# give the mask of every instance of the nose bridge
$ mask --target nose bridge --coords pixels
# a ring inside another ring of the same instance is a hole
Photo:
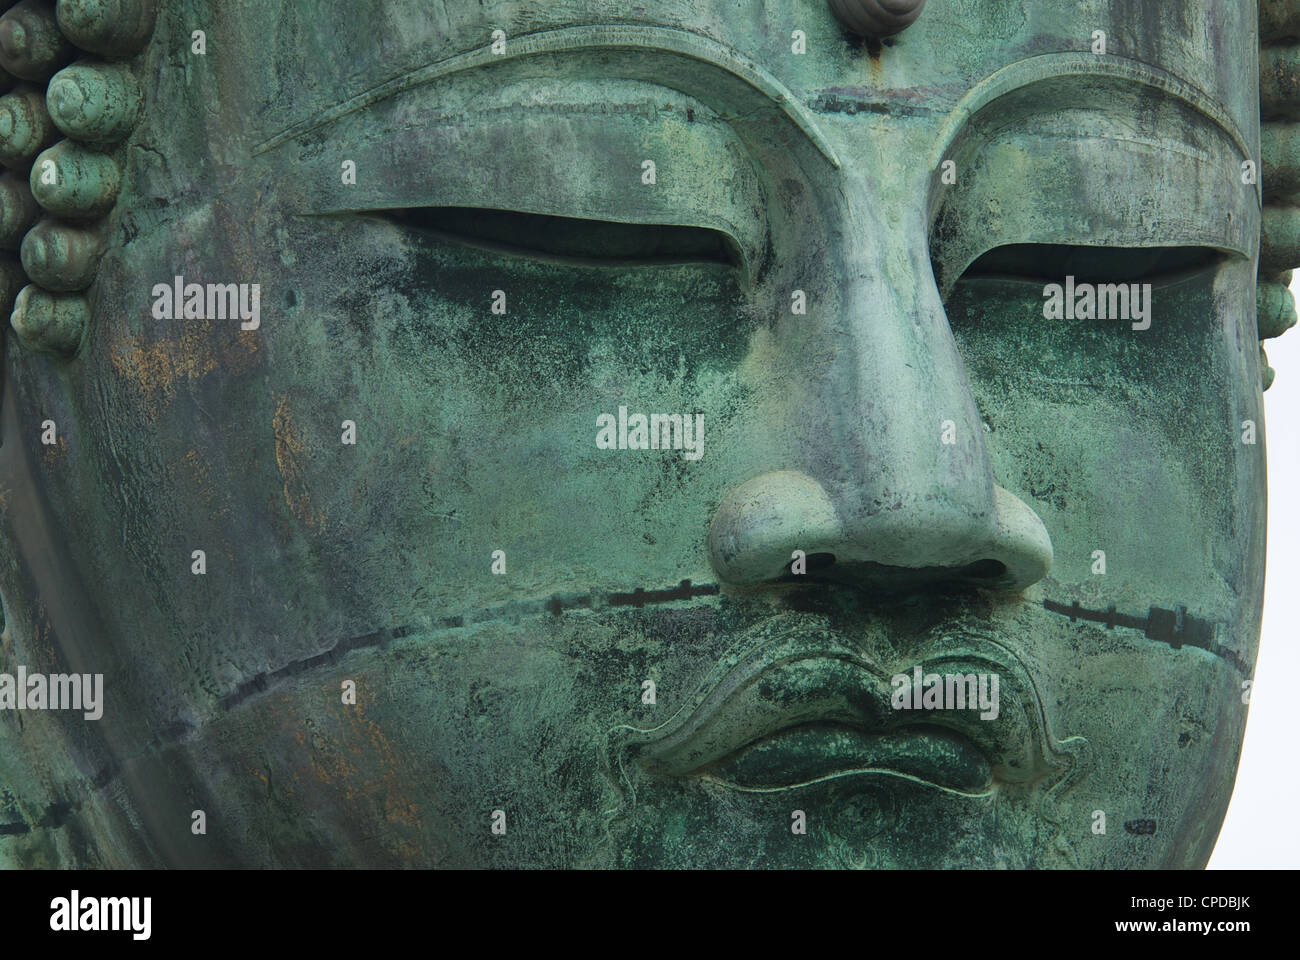
[[[929,264],[925,227],[919,212],[891,215],[874,210],[853,217],[854,235],[844,237],[844,281],[838,307],[844,338],[831,376],[840,381],[851,402],[841,412],[837,470],[816,479],[826,485],[848,534],[881,513],[949,511],[967,525],[987,517],[995,502],[994,485],[983,432],[965,368],[950,329]],[[812,461],[829,462],[825,450]]]
[[[893,210],[875,203],[881,192],[846,184],[840,194],[845,205],[827,237],[836,253],[834,286],[816,317],[810,308],[807,323],[787,328],[788,360],[802,382],[800,428],[785,459],[789,467],[757,476],[731,491],[717,510],[708,539],[710,558],[721,579],[742,584],[776,580],[789,568],[793,551],[833,557],[834,564],[875,575],[881,570],[978,571],[981,579],[996,576],[1001,584],[1021,588],[1045,576],[1051,561],[1051,541],[1033,509],[995,484],[976,403],[929,264],[928,233],[921,202]]]

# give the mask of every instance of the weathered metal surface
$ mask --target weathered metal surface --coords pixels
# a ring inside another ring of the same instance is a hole
[[[1232,790],[1259,634],[1264,564],[1265,486],[1261,340],[1295,321],[1279,272],[1300,263],[1287,187],[1294,184],[1291,4],[1267,8],[1262,155],[1256,5],[1146,0],[930,0],[908,29],[882,42],[849,34],[829,5],[723,0],[492,2],[59,1],[56,21],[74,45],[116,59],[100,68],[51,41],[42,56],[0,58],[29,82],[54,75],[47,103],[17,89],[0,140],[19,176],[0,203],[31,271],[6,343],[0,422],[0,673],[103,674],[104,712],[0,709],[0,862],[19,866],[224,865],[1179,867],[1206,863]],[[899,711],[893,694],[915,670],[999,677],[998,711]],[[1137,283],[1126,317],[1050,312],[1049,288]],[[698,448],[628,449],[638,414],[703,423]],[[0,288],[12,299],[26,281],[11,249]],[[77,224],[36,224],[21,179],[45,212]]]

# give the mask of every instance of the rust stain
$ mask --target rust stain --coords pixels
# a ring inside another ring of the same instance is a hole
[[[365,715],[364,704],[372,701],[373,689],[363,680],[357,680],[357,704],[344,712],[351,727],[350,746],[356,755],[377,764],[381,770],[380,782],[383,788],[385,820],[413,827],[419,826],[418,804],[405,793],[404,783],[408,761],[400,761],[392,743],[378,724]]]
[[[325,519],[324,511],[313,511],[304,477],[301,462],[305,453],[305,446],[294,432],[287,395],[280,395],[277,400],[276,409],[273,419],[273,431],[275,439],[275,455],[278,469],[283,481],[284,500],[293,515],[312,529],[320,528]]]
[[[325,683],[319,688],[326,702],[332,702],[337,713],[321,722],[309,719],[299,724],[294,734],[296,741],[309,753],[311,774],[317,782],[336,791],[367,818],[379,818],[394,826],[419,830],[422,819],[419,805],[406,789],[410,760],[397,749],[379,725],[365,714],[364,703],[373,702],[374,690],[365,680],[357,678],[357,704],[342,704],[338,683]],[[421,844],[407,830],[381,831],[380,839],[396,855],[409,861],[420,856]]]
[[[220,367],[234,373],[241,373],[253,368],[260,342],[255,331],[239,331],[231,349],[220,351],[212,345],[214,328],[210,325],[189,325],[177,336],[164,337],[152,343],[133,337],[125,342],[114,345],[110,357],[115,372],[151,399],[171,403],[181,382],[192,385]]]
[[[365,714],[365,705],[378,700],[373,686],[363,678],[357,678],[357,704],[342,704],[337,680],[302,688],[298,693],[264,699],[257,710],[268,752],[259,759],[244,757],[239,762],[248,789],[263,798],[271,794],[286,801],[297,792],[297,800],[289,809],[362,831],[365,840],[380,843],[395,859],[411,864],[426,854],[422,833],[424,821],[417,794],[411,793],[411,758],[399,745],[395,745],[378,723]],[[330,704],[319,712],[321,703]]]
[[[67,454],[67,447],[64,436],[59,435],[55,444],[42,446],[42,458],[44,465],[47,469],[54,467],[58,462],[66,458]]]

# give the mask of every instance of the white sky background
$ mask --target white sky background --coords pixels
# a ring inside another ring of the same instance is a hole
[[[1296,636],[1300,615],[1300,326],[1276,339],[1264,342],[1270,365],[1278,372],[1273,386],[1264,394],[1269,498],[1265,600],[1260,648],[1254,679],[1243,751],[1233,796],[1209,868],[1300,868],[1300,771],[1297,744],[1300,722],[1293,685],[1300,672],[1300,644]],[[1300,295],[1299,271],[1291,290]]]

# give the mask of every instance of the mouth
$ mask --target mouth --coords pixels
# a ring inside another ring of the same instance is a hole
[[[646,770],[664,776],[707,779],[744,791],[777,791],[847,776],[896,777],[964,796],[984,796],[1007,786],[1029,785],[1062,768],[1045,733],[1040,702],[1024,666],[999,643],[968,633],[933,636],[904,662],[881,663],[840,633],[810,625],[806,617],[787,613],[758,624],[745,633],[674,717],[657,729],[633,732],[629,738]]]

